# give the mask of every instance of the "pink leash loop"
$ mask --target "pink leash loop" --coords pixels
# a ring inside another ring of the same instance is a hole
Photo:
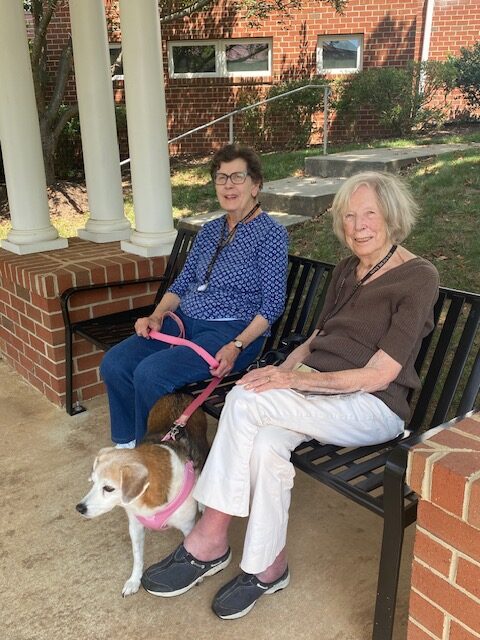
[[[218,367],[219,365],[218,361],[200,346],[191,341],[184,338],[185,334],[184,326],[180,318],[170,311],[165,314],[172,318],[177,324],[180,330],[180,336],[173,336],[159,332],[154,330],[150,330],[149,335],[151,337],[165,342],[172,345],[179,345],[186,346],[192,349],[210,365],[210,367]]]

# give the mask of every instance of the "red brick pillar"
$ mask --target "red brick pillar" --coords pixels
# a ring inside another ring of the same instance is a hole
[[[480,412],[470,417],[453,424],[451,428],[443,430],[427,441],[414,447],[410,455],[407,482],[421,497],[419,507],[415,540],[407,640],[480,640]]]
[[[65,405],[65,333],[59,298],[61,293],[71,286],[103,283],[162,275],[167,261],[164,257],[146,258],[123,252],[119,242],[96,244],[72,237],[67,249],[21,256],[0,250],[0,351],[5,358],[20,374],[49,399],[59,405]],[[72,299],[72,321],[80,320],[149,304],[153,301],[158,283],[83,292]],[[74,400],[85,400],[105,392],[99,377],[98,368],[103,352],[80,338],[75,337],[73,346],[74,362]]]

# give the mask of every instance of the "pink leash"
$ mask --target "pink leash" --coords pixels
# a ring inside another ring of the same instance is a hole
[[[184,326],[180,318],[172,312],[169,311],[164,314],[172,318],[178,325],[180,332],[179,336],[173,336],[153,330],[149,331],[149,336],[172,345],[177,345],[186,346],[192,349],[212,367],[218,367],[218,361],[202,347],[189,340],[185,339],[185,331]],[[165,436],[164,440],[174,439],[178,436],[180,428],[184,428],[188,420],[197,408],[201,406],[210,395],[223,378],[221,377],[214,377],[207,386],[186,408],[182,414],[175,422],[169,433]]]
[[[146,528],[157,530],[162,530],[168,528],[167,522],[179,507],[183,504],[190,494],[193,488],[196,476],[192,461],[188,460],[185,465],[183,483],[179,494],[171,501],[152,515],[148,517],[137,515],[137,520]],[[217,367],[219,363],[205,349],[186,339],[184,325],[178,316],[172,312],[165,312],[178,324],[181,334],[177,337],[151,330],[148,336],[173,345],[188,346],[204,359],[212,367]],[[185,427],[188,420],[194,412],[209,396],[215,387],[221,382],[222,378],[214,376],[212,380],[206,387],[187,407],[162,440],[176,440],[181,434],[181,430]]]

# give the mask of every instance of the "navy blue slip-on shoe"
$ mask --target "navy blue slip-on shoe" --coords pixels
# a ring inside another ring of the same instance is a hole
[[[212,608],[218,617],[225,619],[234,619],[239,618],[247,614],[254,606],[257,600],[264,594],[272,594],[288,586],[290,579],[288,566],[283,575],[275,581],[268,583],[260,581],[255,575],[243,573],[239,575],[222,587],[216,595],[212,604]]]
[[[227,567],[231,560],[232,555],[230,547],[222,557],[209,561],[199,561],[187,551],[182,543],[177,549],[163,560],[149,567],[144,573],[141,580],[142,586],[150,593],[157,596],[168,597],[183,594],[198,583],[202,582],[205,577],[213,575]]]

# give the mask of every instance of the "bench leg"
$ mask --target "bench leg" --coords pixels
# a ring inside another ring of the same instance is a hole
[[[406,473],[407,451],[398,446],[390,456],[385,469],[384,482],[384,524],[377,591],[372,640],[391,640],[392,637],[401,559],[405,525],[404,501],[404,482]]]
[[[65,359],[66,363],[65,366],[66,388],[66,411],[70,416],[78,414],[87,410],[78,402],[73,405],[73,336],[69,327],[67,325],[65,335]]]

